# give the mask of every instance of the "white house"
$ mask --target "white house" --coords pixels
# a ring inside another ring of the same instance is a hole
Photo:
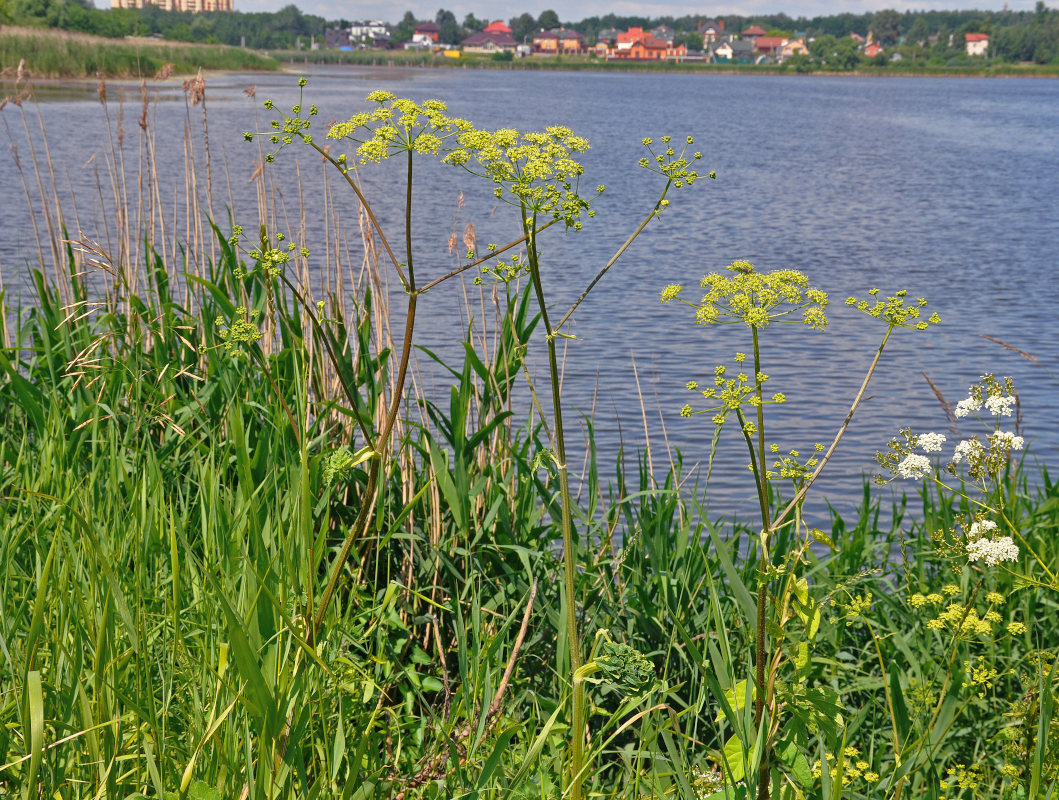
[[[983,56],[987,55],[989,46],[989,38],[988,34],[980,33],[969,33],[965,35],[965,44],[967,56]]]

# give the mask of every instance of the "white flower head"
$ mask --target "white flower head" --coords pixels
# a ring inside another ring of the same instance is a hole
[[[969,538],[976,539],[980,538],[990,532],[997,530],[997,525],[994,521],[988,520],[981,520],[973,523],[970,527],[968,533]]]
[[[941,450],[942,445],[946,440],[946,436],[943,434],[932,432],[920,434],[917,438],[919,447],[925,452],[937,452]]]
[[[1013,450],[1022,450],[1024,445],[1024,438],[1011,432],[997,431],[996,438],[997,443],[1004,445]]]
[[[1019,548],[1013,541],[1011,537],[1006,536],[995,540],[982,538],[968,543],[967,550],[969,561],[983,561],[986,566],[993,566],[1003,561],[1017,561],[1019,554]]]
[[[1010,395],[989,396],[985,401],[985,406],[993,415],[1000,416],[1010,416],[1012,408],[1015,404],[1016,398]]]
[[[956,446],[952,458],[953,463],[959,463],[964,460],[973,461],[977,457],[981,455],[983,451],[983,445],[975,438],[960,441]]]
[[[925,456],[917,454],[911,454],[906,457],[897,465],[896,470],[897,474],[903,478],[910,478],[916,480],[920,479],[928,475],[933,475],[933,468],[929,459]]]
[[[970,413],[980,410],[982,406],[982,402],[971,395],[957,404],[954,413],[957,418],[967,417]]]

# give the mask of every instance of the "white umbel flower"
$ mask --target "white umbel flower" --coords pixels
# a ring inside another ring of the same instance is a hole
[[[924,452],[939,452],[947,437],[943,434],[932,432],[922,434],[917,437],[918,445]]]
[[[994,566],[1003,561],[1017,561],[1019,554],[1019,548],[1013,541],[1011,537],[1006,536],[995,540],[989,539],[979,539],[967,544],[967,550],[969,561],[984,561],[986,566]]]
[[[997,530],[997,525],[994,521],[988,520],[981,520],[973,523],[969,529],[968,533],[969,537],[973,539],[980,538],[989,532]]]
[[[975,457],[980,455],[983,450],[982,444],[976,439],[968,439],[960,442],[956,445],[953,455],[953,463],[959,463],[964,460],[972,461]]]
[[[1010,416],[1012,407],[1015,403],[1016,397],[1009,395],[989,396],[985,401],[985,406],[992,414],[997,415]]]
[[[982,406],[981,402],[972,395],[961,401],[957,404],[954,413],[957,418],[967,417],[970,413],[980,410]]]
[[[909,478],[917,480],[934,473],[930,460],[925,456],[917,454],[910,454],[897,465],[896,471],[899,476],[903,478]]]
[[[997,442],[1017,451],[1022,449],[1024,445],[1024,438],[1011,432],[998,431],[996,435]]]

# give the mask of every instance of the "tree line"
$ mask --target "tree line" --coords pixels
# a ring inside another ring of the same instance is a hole
[[[796,18],[783,13],[748,16],[723,15],[727,30],[736,33],[754,24],[774,35],[802,35],[817,40],[806,62],[835,69],[857,62],[857,51],[844,41],[853,33],[873,39],[908,58],[946,62],[960,56],[966,33],[988,33],[992,59],[1015,62],[1059,63],[1059,12],[1039,1],[1033,11],[897,11],[889,9],[859,14],[850,13]],[[150,4],[141,9],[96,9],[89,0],[0,0],[0,20],[24,25],[53,27],[112,37],[159,35],[169,40],[240,45],[261,49],[307,48],[312,37],[321,39],[327,27],[349,27],[350,19],[331,20],[302,12],[293,4],[274,12],[223,12],[199,13],[164,11]],[[625,30],[635,25],[649,30],[664,24],[675,31],[677,43],[696,51],[703,46],[698,30],[704,15],[645,17],[610,14],[563,22],[551,8],[535,16],[525,12],[507,21],[516,42],[529,42],[536,31],[564,26],[581,32],[591,44],[604,29]],[[461,22],[452,11],[441,8],[431,20],[418,19],[410,10],[392,27],[391,41],[400,42],[410,40],[417,24],[429,21],[439,26],[441,42],[456,44],[487,26],[491,20],[468,13]]]

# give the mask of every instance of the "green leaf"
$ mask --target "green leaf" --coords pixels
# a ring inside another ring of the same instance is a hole
[[[189,796],[190,800],[222,800],[219,790],[206,784],[204,781],[196,780],[189,786]]]
[[[825,533],[819,529],[813,528],[810,533],[814,540],[818,542],[826,545],[833,551],[837,551],[837,548],[832,539]]]
[[[737,736],[733,735],[728,740],[721,755],[722,759],[722,767],[728,783],[739,783],[745,776],[745,765],[743,745]],[[752,750],[748,757],[752,760]]]

